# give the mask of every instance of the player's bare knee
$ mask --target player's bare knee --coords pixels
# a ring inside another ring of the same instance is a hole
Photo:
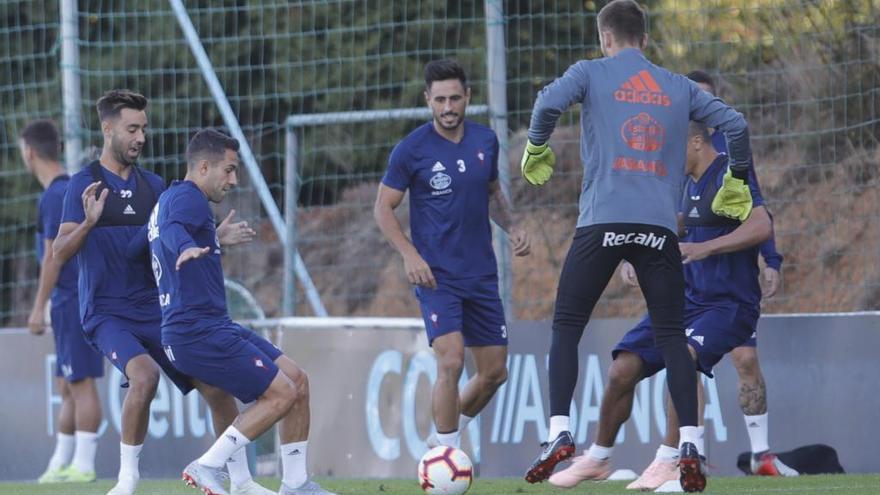
[[[129,376],[129,394],[135,394],[138,398],[149,401],[156,395],[160,376],[158,369],[143,368]]]
[[[460,349],[449,349],[436,354],[438,374],[444,378],[457,380],[461,373],[464,367],[464,348]]]
[[[761,373],[759,364],[757,354],[754,350],[741,350],[738,348],[731,352],[731,356],[735,367],[741,380],[748,381],[748,380],[755,381],[760,377]]]
[[[291,380],[296,391],[297,392],[295,401],[299,402],[304,401],[308,402],[309,396],[309,380],[308,375],[305,371],[298,367],[297,367],[295,373],[292,373],[292,376],[288,375]]]
[[[609,369],[608,376],[608,391],[614,393],[622,393],[627,391],[633,389],[641,377],[642,369],[641,359],[633,353],[627,352],[620,352],[612,363]]]
[[[279,416],[283,415],[292,408],[300,397],[297,385],[285,373],[279,373],[264,394],[268,403],[275,413]]]
[[[487,387],[497,389],[507,381],[508,377],[507,367],[502,365],[491,369],[484,373],[483,379]]]

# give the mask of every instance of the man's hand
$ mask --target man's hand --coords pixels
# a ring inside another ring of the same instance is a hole
[[[404,255],[404,267],[408,278],[411,284],[433,289],[437,288],[436,280],[429,266],[417,252],[408,255]]]
[[[196,259],[206,255],[210,253],[211,247],[205,247],[201,248],[197,247],[191,247],[183,251],[179,256],[176,262],[176,270],[179,271],[181,266],[186,262],[190,260]]]
[[[691,243],[687,242],[683,242],[679,245],[682,257],[682,263],[686,264],[704,259],[712,254],[710,247],[707,242]]]
[[[739,220],[743,222],[748,218],[752,208],[752,199],[750,190],[745,180],[733,177],[731,169],[729,167],[723,178],[723,182],[712,202],[711,208],[714,213],[721,216]]]
[[[772,298],[778,291],[780,283],[780,276],[779,271],[768,266],[763,270],[764,286],[762,290],[762,296],[765,298]]]
[[[109,193],[109,189],[105,188],[97,198],[95,192],[100,184],[100,180],[91,184],[83,191],[82,196],[83,205],[85,216],[85,222],[89,225],[93,226],[97,224],[100,218],[104,208],[106,199]]]
[[[45,308],[40,308],[39,306],[35,306],[32,311],[28,319],[28,327],[31,333],[35,335],[43,335],[47,327],[45,317]]]
[[[535,145],[527,141],[521,163],[521,172],[526,181],[535,186],[540,186],[549,180],[554,171],[555,159],[555,155],[547,143],[540,145]]]
[[[240,244],[252,241],[256,233],[253,229],[251,229],[246,221],[233,223],[232,220],[236,212],[233,208],[216,229],[216,234],[221,245],[228,246]]]
[[[512,245],[514,254],[519,257],[530,255],[530,237],[526,231],[517,227],[510,228],[509,238]]]
[[[632,264],[628,262],[624,261],[621,266],[620,271],[620,276],[624,284],[629,285],[634,287],[638,287],[639,285],[635,270]]]

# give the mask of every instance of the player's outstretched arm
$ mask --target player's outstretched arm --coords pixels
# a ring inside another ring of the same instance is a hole
[[[65,222],[60,225],[58,233],[53,244],[53,254],[57,262],[61,265],[65,263],[77,253],[84,243],[87,235],[98,222],[103,211],[109,189],[104,189],[98,197],[96,191],[101,182],[94,182],[85,188],[81,196],[84,215],[83,222]]]
[[[432,288],[436,288],[436,281],[429,266],[418,252],[410,240],[406,237],[394,211],[402,201],[405,193],[380,183],[373,211],[374,219],[385,237],[403,257],[405,270],[411,284]]]
[[[508,234],[515,256],[525,256],[530,254],[530,237],[526,231],[514,224],[507,200],[500,188],[499,182],[496,180],[489,183],[489,214],[491,219],[503,230]]]
[[[583,102],[589,86],[587,65],[584,61],[573,65],[560,77],[546,86],[539,92],[534,105],[528,131],[528,138],[521,162],[521,172],[526,181],[535,186],[543,185],[552,175],[555,162],[555,155],[547,143],[562,113],[576,103]]]
[[[546,86],[539,92],[534,105],[528,131],[528,141],[536,146],[543,146],[549,139],[561,114],[576,103],[584,101],[589,85],[587,62],[579,62],[569,67],[563,75]]]
[[[728,234],[708,241],[696,243],[681,243],[680,247],[684,264],[700,260],[712,255],[721,254],[742,250],[759,244],[768,238],[773,233],[770,218],[764,205],[754,208],[749,218],[732,232]]]
[[[250,227],[246,221],[234,222],[232,220],[236,212],[233,208],[216,229],[216,233],[221,246],[228,246],[251,242],[255,236],[256,232]]]

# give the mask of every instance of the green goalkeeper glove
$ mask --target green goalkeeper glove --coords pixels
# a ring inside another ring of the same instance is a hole
[[[521,161],[521,172],[526,181],[535,186],[540,186],[549,180],[554,171],[555,160],[555,156],[547,143],[540,145],[535,145],[528,141]]]
[[[743,223],[749,216],[753,206],[751,193],[746,181],[740,178],[733,177],[731,169],[729,167],[723,178],[723,182],[712,202],[711,208],[714,213],[721,216],[739,220]]]

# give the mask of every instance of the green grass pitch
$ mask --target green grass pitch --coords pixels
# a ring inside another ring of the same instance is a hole
[[[753,477],[711,478],[705,494],[793,494],[880,495],[880,475],[828,475],[824,476],[804,476],[797,478],[761,478]],[[572,490],[555,489],[548,484],[530,485],[519,479],[477,479],[467,495],[561,494],[565,493],[581,495],[610,495],[639,493],[625,490],[626,482],[585,483]],[[418,495],[421,491],[414,480],[332,480],[319,480],[324,487],[342,495]],[[112,480],[101,480],[96,483],[74,484],[38,485],[31,483],[0,483],[0,495],[103,495],[114,485]],[[200,495],[199,491],[185,486],[180,480],[142,480],[137,491],[137,495]],[[269,488],[277,489],[279,481],[264,479],[260,482]]]

